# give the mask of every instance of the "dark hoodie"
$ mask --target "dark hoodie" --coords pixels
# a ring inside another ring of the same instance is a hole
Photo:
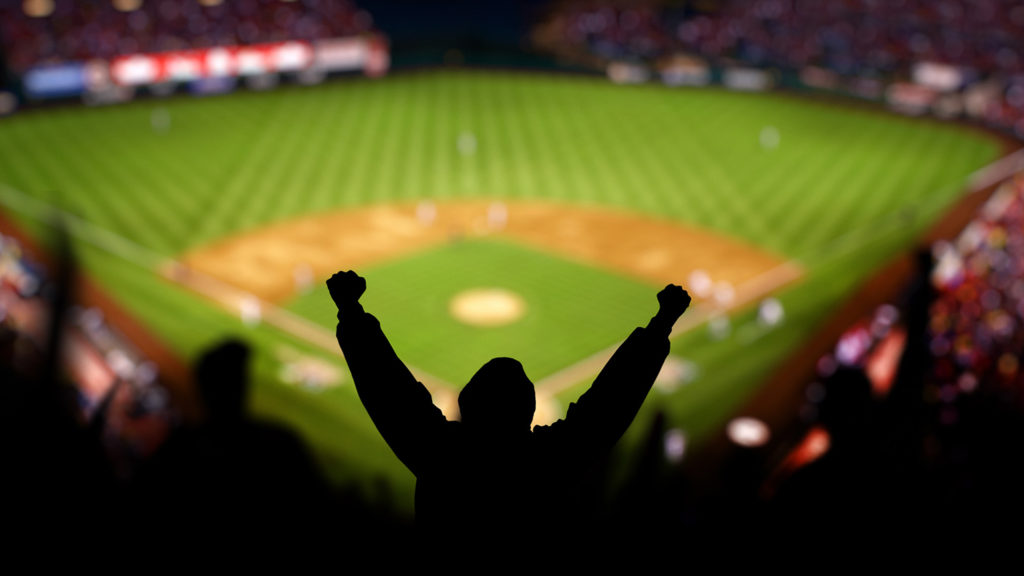
[[[458,397],[462,421],[448,421],[433,404],[429,393],[401,362],[381,330],[379,322],[356,303],[339,312],[338,338],[363,404],[388,445],[417,478],[416,497],[417,524],[434,536],[486,539],[497,533],[514,534],[534,533],[544,527],[550,532],[581,521],[571,506],[586,470],[606,455],[632,422],[670,350],[667,334],[638,327],[614,354],[588,391],[569,407],[567,417],[549,426],[530,427],[536,405],[534,387],[517,360],[499,357],[488,362],[476,373]]]

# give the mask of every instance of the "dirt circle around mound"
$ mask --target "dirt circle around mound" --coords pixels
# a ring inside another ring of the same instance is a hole
[[[480,327],[495,327],[507,325],[516,322],[524,316],[526,309],[526,304],[523,298],[514,292],[501,288],[474,288],[459,292],[449,302],[449,313],[457,320],[468,325]]]

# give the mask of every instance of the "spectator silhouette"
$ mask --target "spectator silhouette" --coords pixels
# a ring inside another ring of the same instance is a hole
[[[632,422],[668,355],[670,328],[691,302],[684,289],[671,284],[658,294],[660,308],[646,328],[637,328],[614,354],[587,392],[569,408],[566,418],[548,426],[531,427],[535,406],[535,391],[520,362],[510,358],[496,358],[484,364],[459,394],[460,422],[450,421],[433,405],[430,394],[399,359],[375,319],[357,302],[367,286],[364,279],[350,271],[333,275],[327,284],[338,311],[338,338],[359,395],[375,425],[394,453],[417,477],[415,504],[417,524],[433,537],[453,537],[501,546],[499,536],[530,536],[581,527],[581,516],[572,507],[573,496],[588,467],[607,454]],[[562,516],[556,523],[546,521],[551,514]]]
[[[326,486],[304,446],[290,431],[272,424],[255,421],[246,416],[245,407],[249,384],[248,373],[249,348],[241,342],[227,341],[204,354],[196,366],[195,379],[206,414],[205,422],[198,426],[179,430],[156,455],[144,477],[144,497],[162,509],[162,515],[174,525],[204,520],[203,529],[217,531],[224,529],[250,534],[317,517],[327,497]]]
[[[19,526],[20,534],[34,534],[52,524],[88,518],[96,525],[100,525],[114,498],[115,479],[102,443],[103,418],[110,394],[105,398],[91,421],[86,421],[79,409],[75,391],[61,372],[65,321],[75,288],[76,263],[63,222],[57,221],[55,239],[55,265],[41,292],[49,310],[45,340],[39,349],[31,339],[19,335],[4,322],[0,322],[0,451],[4,470],[3,489],[5,518],[10,526]]]
[[[877,409],[871,397],[870,384],[862,369],[844,367],[836,371],[827,382],[825,399],[821,407],[820,421],[828,431],[829,447],[825,453],[796,472],[781,485],[773,506],[780,515],[779,523],[794,532],[821,530],[826,528],[842,531],[853,527],[871,525],[874,519],[885,516],[889,510],[899,509],[900,504],[893,490],[891,469],[883,456],[885,434],[873,425]]]

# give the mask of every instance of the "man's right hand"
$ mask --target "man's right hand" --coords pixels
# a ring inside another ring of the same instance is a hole
[[[366,289],[366,280],[352,271],[345,271],[334,274],[331,278],[327,280],[327,284],[331,297],[339,309],[347,305],[357,302]]]
[[[658,314],[674,321],[684,313],[691,303],[691,298],[687,292],[678,285],[670,284],[656,295],[660,306]]]

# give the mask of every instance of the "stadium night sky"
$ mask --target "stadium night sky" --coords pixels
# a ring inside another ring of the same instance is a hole
[[[424,46],[437,46],[443,43],[464,43],[496,45],[509,47],[518,45],[531,24],[548,3],[541,0],[454,0],[427,2],[412,0],[367,0],[359,4],[374,15],[376,26],[387,34],[398,48]]]

